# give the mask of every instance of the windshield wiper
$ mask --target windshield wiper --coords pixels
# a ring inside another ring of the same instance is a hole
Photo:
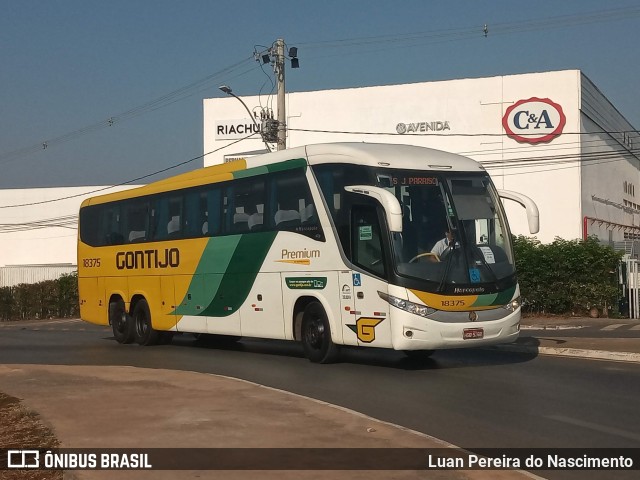
[[[445,284],[446,280],[448,276],[451,265],[451,262],[455,252],[456,246],[458,242],[454,239],[453,244],[449,248],[449,252],[446,259],[445,268],[439,285],[437,291],[439,293],[443,291]]]

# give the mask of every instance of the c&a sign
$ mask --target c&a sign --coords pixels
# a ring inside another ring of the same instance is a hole
[[[534,144],[550,142],[562,133],[566,122],[566,117],[560,105],[547,98],[534,97],[524,100],[520,100],[507,109],[502,119],[502,123],[507,135],[518,142]]]

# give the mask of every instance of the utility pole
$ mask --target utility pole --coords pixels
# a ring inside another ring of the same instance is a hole
[[[276,75],[277,87],[277,118],[278,122],[277,143],[277,150],[282,150],[286,149],[286,126],[285,95],[285,45],[283,39],[277,39],[275,43],[276,51],[275,66],[274,70]]]
[[[286,149],[287,124],[286,107],[285,86],[285,59],[289,58],[291,62],[291,68],[299,68],[298,49],[294,47],[289,48],[288,52],[285,52],[285,44],[284,40],[280,38],[275,41],[270,48],[261,52],[254,50],[254,58],[259,62],[266,64],[270,63],[273,67],[277,85],[277,119],[274,120],[272,112],[268,111],[262,118],[262,132],[265,142],[273,143],[275,141],[277,144],[277,150],[282,150]]]

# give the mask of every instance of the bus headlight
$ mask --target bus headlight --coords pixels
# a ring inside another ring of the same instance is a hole
[[[503,305],[503,308],[510,311],[514,311],[521,306],[521,297],[516,298],[505,305]]]
[[[421,305],[378,291],[378,295],[384,300],[393,306],[407,312],[425,317],[437,311],[436,309]]]

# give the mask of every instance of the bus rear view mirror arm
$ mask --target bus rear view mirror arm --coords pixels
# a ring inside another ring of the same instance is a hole
[[[345,186],[344,189],[349,192],[364,195],[376,199],[383,207],[390,232],[402,232],[402,209],[398,200],[393,194],[384,188],[362,185],[353,185],[351,186]]]
[[[530,234],[534,234],[539,232],[539,213],[538,208],[534,201],[530,197],[516,192],[504,190],[498,190],[498,193],[501,198],[511,200],[516,202],[523,206],[526,210]]]

